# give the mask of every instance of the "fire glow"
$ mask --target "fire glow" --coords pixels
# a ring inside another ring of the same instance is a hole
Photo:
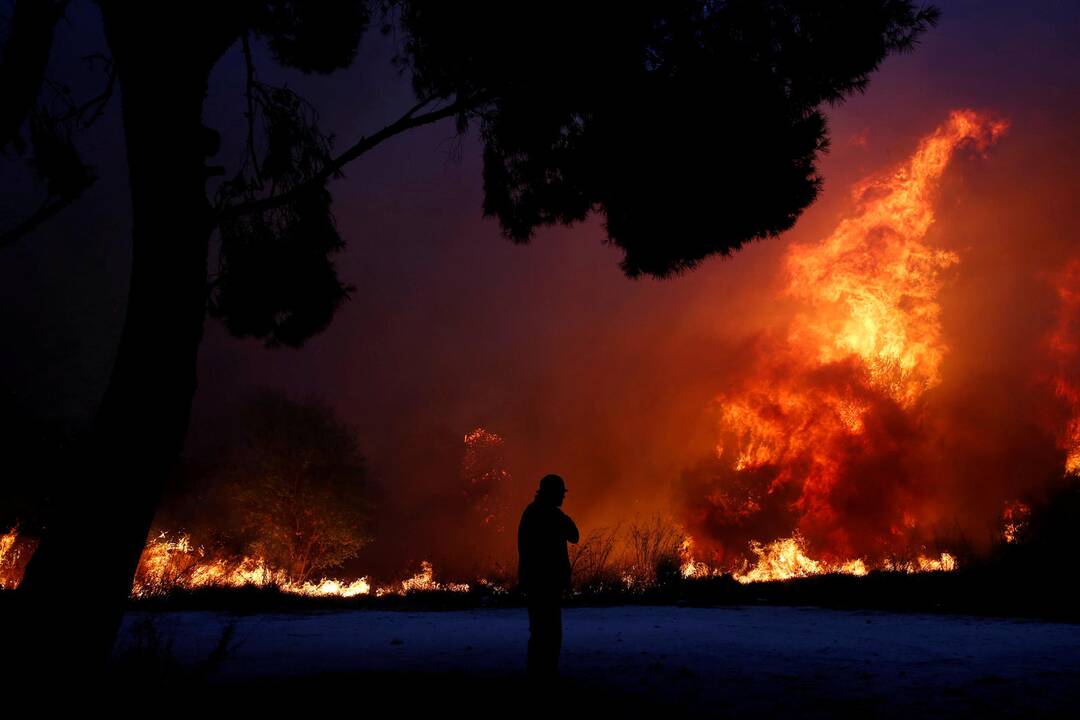
[[[745,582],[832,572],[865,574],[868,568],[936,570],[956,567],[952,555],[928,553],[921,545],[920,521],[902,475],[903,437],[916,434],[924,421],[926,394],[941,382],[941,366],[949,350],[942,333],[939,294],[960,259],[956,253],[929,245],[926,236],[934,222],[936,188],[951,159],[961,149],[987,150],[1007,129],[1007,123],[970,110],[958,110],[920,143],[912,156],[891,172],[862,180],[853,190],[854,211],[820,242],[791,244],[783,261],[785,284],[779,301],[792,303],[796,309],[788,323],[760,340],[750,374],[719,397],[718,471],[688,513],[693,531],[716,562]],[[859,496],[881,492],[887,500],[854,521],[846,509]]]
[[[371,590],[367,577],[350,582],[328,579],[296,583],[281,571],[271,567],[262,559],[245,556],[237,559],[209,558],[204,548],[193,545],[189,536],[183,533],[173,539],[166,533],[162,533],[147,543],[141,555],[132,590],[133,597],[145,597],[177,589],[190,590],[209,587],[275,586],[287,593],[310,596],[336,595],[346,597],[369,594]]]
[[[402,595],[419,592],[469,592],[471,586],[466,583],[444,583],[436,580],[433,565],[423,560],[419,573],[400,582],[374,587],[367,576],[349,581],[333,578],[323,578],[316,581],[296,582],[281,570],[271,567],[263,559],[245,556],[237,559],[210,558],[205,550],[192,544],[189,536],[181,533],[175,540],[164,533],[148,542],[142,554],[132,589],[132,597],[146,597],[178,590],[196,590],[204,588],[274,587],[284,593],[312,597],[340,597]]]
[[[956,251],[937,246],[932,237],[939,184],[957,154],[987,152],[1008,128],[1005,122],[971,110],[957,110],[918,143],[912,155],[890,171],[868,177],[854,185],[849,213],[822,240],[791,243],[781,261],[782,287],[774,301],[791,311],[756,338],[749,370],[733,376],[717,398],[715,458],[668,519],[682,533],[681,575],[689,579],[729,574],[742,584],[838,573],[860,576],[876,570],[907,573],[955,570],[958,563],[954,547],[941,537],[922,487],[910,479],[927,468],[912,463],[910,448],[935,441],[932,394],[943,382],[943,366],[952,351],[943,328],[941,295],[963,262]],[[173,532],[152,538],[145,548],[131,593],[140,598],[175,588],[270,586],[302,596],[374,596],[429,591],[465,592],[478,585],[437,581],[432,563],[424,562],[414,576],[377,586],[368,578],[295,581],[257,557],[216,558],[182,535]],[[1060,406],[1049,430],[1064,454],[1064,472],[1080,471],[1080,376],[1071,370],[1080,356],[1080,261],[1073,261],[1052,277],[1058,307],[1038,361],[1047,363],[1042,390]],[[465,435],[458,490],[471,537],[480,545],[510,538],[518,506],[508,492],[512,480],[501,453],[509,441],[480,426]],[[1014,495],[1000,496],[997,513],[1002,542],[1015,542],[1029,518],[1031,508]],[[18,582],[15,564],[18,537],[13,532],[0,537],[0,584],[10,588]],[[483,550],[470,547],[459,555],[480,557]],[[626,587],[640,586],[632,577]]]
[[[316,581],[296,582],[280,569],[272,567],[263,559],[246,556],[236,558],[212,557],[204,548],[194,545],[187,534],[181,533],[173,537],[166,533],[161,533],[147,542],[139,561],[131,593],[132,598],[146,598],[179,590],[188,591],[210,588],[273,587],[282,593],[311,597],[340,597],[406,595],[412,593],[435,592],[467,593],[471,588],[469,584],[437,581],[432,563],[422,561],[419,572],[402,581],[376,586],[366,577],[350,580],[323,578]],[[15,530],[0,536],[0,589],[13,589],[18,586],[26,560],[33,550],[32,543],[27,548]],[[482,580],[478,581],[496,592],[502,589]]]

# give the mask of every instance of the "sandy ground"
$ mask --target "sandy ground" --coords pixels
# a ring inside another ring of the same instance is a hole
[[[1080,625],[986,618],[768,607],[719,608],[619,607],[564,610],[565,637],[561,665],[564,681],[585,692],[590,688],[671,709],[673,713],[729,717],[833,717],[841,714],[860,717],[1039,716],[1080,717]],[[198,612],[128,614],[121,635],[121,648],[132,641],[134,624],[151,617],[181,663],[197,663],[209,654],[226,623],[235,622],[234,646],[214,677],[222,684],[337,673],[441,674],[517,682],[523,669],[528,624],[523,608],[473,611],[421,612],[354,611],[304,614],[237,616]]]

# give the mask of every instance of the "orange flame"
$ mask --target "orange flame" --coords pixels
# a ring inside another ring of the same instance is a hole
[[[838,505],[853,493],[874,493],[872,487],[852,488],[852,466],[895,445],[897,434],[918,426],[923,396],[940,382],[940,367],[949,350],[942,336],[938,296],[959,256],[928,244],[925,237],[933,223],[935,190],[953,154],[963,146],[985,151],[1007,128],[1007,124],[971,110],[958,110],[919,144],[914,154],[892,172],[860,182],[852,192],[856,210],[821,241],[791,244],[784,261],[786,284],[782,296],[796,303],[798,310],[787,327],[758,358],[753,376],[740,388],[720,396],[718,459],[728,469],[706,498],[708,518],[714,529],[750,524],[769,507],[778,515],[790,515],[787,536],[749,547],[758,564],[740,577],[754,579],[790,577],[823,572],[866,572],[865,550],[838,521]],[[909,542],[917,521],[899,502],[872,551],[884,558],[886,546]],[[949,565],[948,560],[911,560],[932,569]]]
[[[469,592],[470,586],[464,583],[439,582],[434,579],[434,566],[428,561],[422,561],[420,572],[399,583],[374,588],[367,576],[348,581],[334,578],[323,578],[316,581],[296,582],[280,569],[272,567],[260,558],[210,558],[204,548],[193,546],[188,535],[182,533],[174,540],[163,532],[147,544],[141,557],[132,590],[132,597],[145,597],[180,589],[189,590],[210,587],[274,586],[284,593],[315,597],[335,596],[339,597],[401,595],[418,592]]]
[[[381,588],[377,593],[378,595],[389,594],[407,594],[415,592],[435,591],[454,592],[468,592],[470,588],[469,584],[447,583],[435,582],[433,565],[427,561],[422,561],[420,572],[400,583],[400,591],[392,588]]]
[[[806,553],[803,540],[796,536],[772,542],[767,547],[755,542],[751,544],[751,549],[757,559],[753,567],[744,572],[734,574],[735,579],[741,583],[780,580],[821,574],[838,573],[861,576],[868,574],[864,562],[858,559],[835,565],[812,559]]]
[[[350,597],[369,594],[371,590],[368,578],[361,578],[351,581],[327,578],[302,583],[291,579],[283,570],[271,567],[263,559],[246,556],[240,558],[212,557],[201,547],[194,546],[187,534],[181,533],[173,540],[166,532],[147,542],[140,559],[132,589],[132,597],[146,597],[178,589],[189,590],[211,587],[275,586],[285,593],[309,596],[331,596]]]
[[[289,578],[284,571],[270,566],[262,559],[244,556],[238,559],[210,558],[203,548],[193,546],[187,534],[180,534],[174,541],[163,533],[148,543],[141,557],[132,591],[133,597],[145,597],[177,589],[189,590],[210,587],[276,586],[282,592],[294,595],[352,597],[360,595],[402,595],[418,592],[469,592],[470,585],[462,583],[439,582],[434,579],[434,568],[430,562],[422,561],[420,572],[399,583],[373,588],[369,578],[363,577],[350,581],[328,578],[300,583]]]
[[[21,536],[16,526],[0,536],[0,589],[12,589],[18,586],[26,566],[36,547],[36,540]]]
[[[1031,510],[1029,505],[1019,500],[1015,500],[1006,503],[1002,516],[1003,524],[1002,537],[1006,543],[1013,543],[1018,541],[1021,533],[1030,520]]]

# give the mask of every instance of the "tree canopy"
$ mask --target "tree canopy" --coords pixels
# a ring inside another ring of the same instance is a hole
[[[608,241],[622,250],[626,275],[666,277],[692,268],[711,255],[729,255],[747,243],[787,231],[820,191],[817,158],[829,142],[823,107],[865,88],[871,74],[891,52],[909,50],[939,14],[907,0],[663,0],[530,3],[342,0],[322,3],[266,0],[221,7],[193,3],[192,46],[208,56],[240,38],[248,65],[247,104],[249,135],[244,160],[217,189],[215,221],[222,239],[208,309],[236,335],[258,337],[272,345],[297,346],[326,327],[351,288],[338,277],[331,258],[346,246],[334,220],[328,183],[349,163],[379,143],[417,126],[454,116],[459,133],[475,128],[483,143],[484,215],[497,219],[508,239],[525,243],[543,226],[580,222],[594,212],[603,218]],[[251,42],[262,38],[276,63],[310,73],[329,73],[352,64],[363,36],[373,24],[398,38],[398,68],[410,75],[418,102],[393,123],[335,154],[330,138],[320,130],[317,111],[292,89],[265,85],[259,79]],[[109,65],[109,81],[103,94],[83,105],[67,99],[62,111],[32,113],[33,162],[52,199],[39,214],[52,215],[94,182],[93,174],[79,161],[70,135],[97,115],[113,84]],[[51,2],[15,15],[43,41],[67,2]],[[18,44],[7,43],[5,67],[20,60]],[[216,152],[216,133],[208,130],[207,155]],[[17,114],[24,103],[13,102],[7,114]],[[19,127],[5,116],[2,128]],[[8,132],[3,144],[20,138]]]
[[[265,560],[271,567],[282,568],[297,582],[307,581],[314,572],[336,566],[355,555],[370,539],[366,531],[369,506],[366,468],[353,431],[326,406],[317,402],[297,402],[277,392],[264,391],[252,399],[244,412],[239,442],[232,448],[218,479],[239,522],[238,533],[245,539],[248,552]]]
[[[748,242],[787,231],[819,192],[816,155],[828,145],[823,105],[865,88],[870,74],[890,52],[909,49],[924,30],[936,21],[938,11],[903,1],[728,0],[624,3],[607,2],[477,3],[463,7],[452,3],[403,2],[398,6],[407,34],[402,64],[411,69],[417,96],[490,98],[460,120],[477,119],[484,142],[484,213],[497,218],[509,239],[524,242],[541,226],[580,221],[593,211],[603,215],[609,241],[624,250],[623,269],[629,275],[667,276],[690,268],[712,254],[728,255]]]

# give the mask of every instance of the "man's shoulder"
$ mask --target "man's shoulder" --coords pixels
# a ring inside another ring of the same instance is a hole
[[[536,502],[531,502],[526,506],[522,512],[521,517],[521,521],[523,523],[532,518],[537,514],[538,510]]]
[[[521,518],[522,522],[550,522],[555,518],[563,514],[559,508],[541,503],[534,500],[526,506],[522,513]]]

